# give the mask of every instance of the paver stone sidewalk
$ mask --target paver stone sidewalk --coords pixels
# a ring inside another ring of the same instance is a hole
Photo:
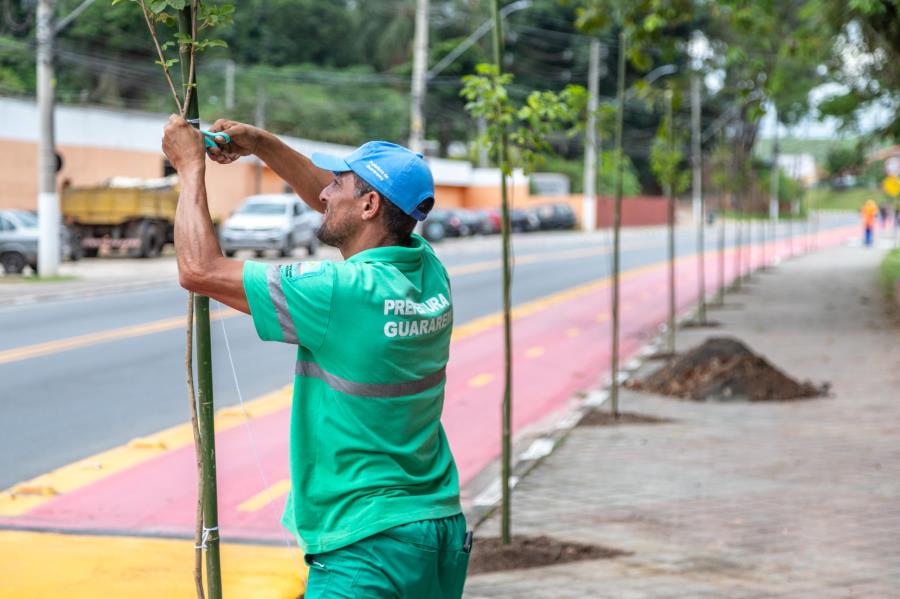
[[[726,307],[710,313],[723,327],[679,332],[679,348],[693,347],[710,335],[734,335],[794,377],[832,384],[829,398],[780,403],[697,403],[624,391],[623,409],[675,420],[668,424],[575,428],[562,444],[515,489],[512,520],[515,534],[548,534],[562,539],[597,543],[632,552],[628,557],[469,577],[466,597],[658,599],[665,598],[900,598],[900,330],[875,279],[882,252],[869,248],[839,247],[785,262],[768,273],[756,274],[744,291],[728,295]],[[481,526],[476,537],[498,534],[496,516]]]

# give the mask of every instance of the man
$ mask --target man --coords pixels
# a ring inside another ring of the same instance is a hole
[[[873,231],[875,224],[876,218],[879,212],[878,206],[874,200],[870,199],[864,203],[861,211],[862,215],[864,231],[864,245],[869,246],[872,244],[873,236]]]
[[[222,119],[211,130],[229,134],[215,138],[222,145],[209,151],[211,158],[223,164],[253,153],[275,170],[312,208],[325,213],[318,239],[339,248],[345,262],[309,262],[280,266],[223,258],[208,212],[205,185],[205,151],[201,134],[175,115],[164,129],[163,150],[179,174],[182,188],[174,227],[180,284],[251,315],[260,338],[298,345],[290,429],[291,488],[282,521],[303,546],[310,569],[306,598],[379,597],[442,598],[462,595],[471,542],[460,507],[457,471],[440,421],[452,323],[452,309],[448,274],[427,243],[411,231],[433,206],[433,179],[421,155],[387,142],[368,142],[344,159],[315,153],[310,161],[264,130]]]

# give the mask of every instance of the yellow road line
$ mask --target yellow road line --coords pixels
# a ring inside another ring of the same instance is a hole
[[[195,597],[195,588],[191,572],[194,551],[193,541],[126,537],[80,536],[3,530],[0,534],[0,579],[2,583],[2,596],[20,599],[43,599],[49,597],[85,598],[184,599]],[[300,549],[221,543],[221,564],[223,596],[259,599],[294,599],[304,593],[307,574]]]
[[[72,463],[14,486],[0,493],[0,516],[12,517],[20,515],[51,500],[56,496],[74,491],[99,480],[140,464],[164,453],[193,443],[192,429],[188,422],[130,442],[126,444]],[[288,386],[247,403],[248,410],[257,418],[291,406],[292,388]],[[217,413],[215,427],[218,433],[242,424],[245,420],[234,418],[231,414],[233,409],[227,408]]]
[[[468,382],[469,387],[477,388],[482,387],[492,382],[495,378],[493,374],[487,373],[483,373],[471,378]]]
[[[608,254],[611,250],[606,247],[590,247],[537,254],[531,254],[519,257],[514,257],[512,261],[514,266],[553,261],[570,258],[587,257]],[[498,269],[502,268],[502,260],[489,260],[452,267],[448,269],[448,275],[457,276]]]
[[[607,276],[560,291],[556,292],[517,306],[511,310],[512,319],[516,320],[542,311],[570,300],[581,298],[601,289],[608,287],[612,284],[612,277]],[[452,334],[452,341],[458,341],[500,325],[503,321],[503,315],[501,311],[469,321],[465,324],[454,327]],[[661,261],[632,269],[620,275],[620,281],[624,282],[660,267],[665,262]],[[695,260],[695,256],[684,256],[675,260],[677,262]]]
[[[19,361],[58,352],[81,348],[97,344],[170,330],[186,326],[186,315],[142,324],[124,327],[26,346],[0,352],[0,364]],[[210,312],[210,320],[216,320],[235,316],[240,313],[230,308],[226,308]]]
[[[534,347],[530,348],[526,351],[526,357],[532,359],[539,357],[545,353],[545,349],[539,345]]]
[[[0,364],[15,362],[55,353],[77,349],[103,343],[176,329],[184,326],[186,317],[176,317],[157,321],[103,331],[16,348],[0,352]],[[559,260],[569,258],[586,257],[609,253],[609,248],[581,248],[541,254],[533,254],[516,259],[514,264],[521,265]],[[448,270],[450,276],[457,276],[501,268],[502,264],[501,260],[491,260],[459,266]],[[241,313],[229,308],[225,308],[209,313],[212,320],[236,316]]]
[[[291,482],[287,479],[279,481],[241,503],[237,508],[238,511],[251,512],[257,511],[278,498],[288,493],[291,487]]]

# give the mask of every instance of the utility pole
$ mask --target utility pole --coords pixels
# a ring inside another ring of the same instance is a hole
[[[38,273],[44,277],[50,277],[58,274],[60,254],[60,208],[56,182],[56,161],[54,128],[55,78],[53,60],[55,0],[39,0],[36,13],[37,23],[36,35],[37,41],[36,63],[37,95],[39,126],[38,153],[38,194],[37,203],[39,227],[38,258]]]
[[[255,111],[255,126],[261,129],[265,129],[265,121],[266,105],[267,99],[265,86],[261,77],[257,82],[256,102]],[[262,161],[257,157],[254,174],[254,184],[255,194],[262,194],[262,179],[264,166]]]
[[[229,111],[233,110],[235,105],[235,84],[236,66],[234,60],[228,58],[225,62],[225,108]]]
[[[611,373],[610,404],[613,417],[618,419],[619,413],[618,402],[619,332],[620,260],[620,236],[623,190],[624,159],[623,140],[625,94],[625,63],[627,38],[623,25],[619,35],[619,49],[617,83],[617,111],[615,137],[616,177],[613,222],[613,273],[611,317],[612,324],[611,341]]]
[[[585,142],[584,191],[582,214],[582,227],[584,231],[592,231],[596,229],[597,221],[596,193],[597,173],[598,138],[597,117],[600,70],[600,64],[601,45],[599,40],[593,39],[590,45],[588,87],[589,92],[587,122]]]
[[[417,0],[414,40],[414,48],[411,93],[411,114],[409,146],[412,151],[424,154],[424,142],[425,126],[424,107],[426,91],[427,77],[428,47],[428,18],[429,0]]]
[[[697,66],[695,63],[691,76],[692,165],[693,173],[692,189],[695,223],[697,227],[698,286],[698,298],[697,321],[701,325],[706,324],[705,250],[704,225],[703,219],[704,213],[704,204],[702,188],[701,122],[701,99],[700,78]]]

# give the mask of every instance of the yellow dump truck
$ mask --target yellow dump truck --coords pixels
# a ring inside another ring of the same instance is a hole
[[[79,187],[70,186],[63,189],[61,199],[61,208],[64,219],[80,243],[86,257],[97,256],[101,248],[124,251],[134,257],[154,257],[160,254],[165,244],[173,242],[173,227],[178,198],[178,183],[177,174],[166,178],[148,180],[118,177],[110,179],[104,185]]]

